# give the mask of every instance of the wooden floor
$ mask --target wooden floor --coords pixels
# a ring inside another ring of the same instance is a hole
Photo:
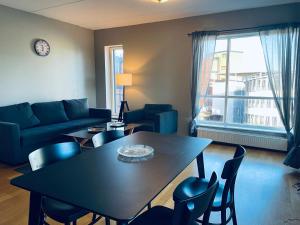
[[[248,154],[240,169],[237,179],[236,188],[236,202],[238,225],[300,225],[300,190],[300,186],[296,184],[300,182],[300,172],[286,167],[282,163],[285,154],[274,152],[258,150],[248,148]],[[0,225],[23,225],[27,224],[29,193],[12,186],[8,183],[10,179],[19,175],[13,168],[0,164]],[[231,146],[215,145],[211,145],[205,152],[205,159],[206,175],[209,176],[213,170],[220,175],[224,162],[232,156],[234,150]],[[189,176],[197,176],[196,163],[194,162],[184,171],[154,200],[153,205],[164,205],[169,207],[173,207],[172,196],[173,190],[179,182]],[[88,224],[91,218],[91,214],[80,220],[78,224]],[[213,214],[213,221],[217,220],[220,216]],[[49,220],[49,224],[58,224],[53,221]],[[104,224],[103,219],[96,224]]]

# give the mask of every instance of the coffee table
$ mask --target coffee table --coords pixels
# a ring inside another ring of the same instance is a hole
[[[92,147],[87,145],[86,145],[93,137],[95,135],[98,133],[105,131],[114,130],[122,130],[127,134],[132,134],[134,131],[134,129],[141,126],[141,124],[135,123],[126,124],[125,126],[119,127],[112,127],[110,122],[99,125],[97,125],[97,129],[99,127],[103,127],[103,131],[95,132],[89,132],[87,128],[82,129],[74,132],[62,134],[65,136],[73,138],[75,141],[79,143],[81,147],[90,148]]]

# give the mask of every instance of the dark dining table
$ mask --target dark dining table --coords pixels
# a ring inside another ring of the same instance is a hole
[[[90,151],[86,151],[79,155],[67,160],[56,163],[25,175],[20,176],[11,180],[11,184],[24,189],[30,191],[30,205],[28,225],[38,225],[41,213],[41,200],[42,196],[50,197],[63,202],[77,206],[100,215],[117,221],[118,225],[126,224],[133,219],[171,182],[195,159],[197,159],[199,177],[205,177],[203,158],[203,150],[211,143],[210,139],[171,135],[165,135],[149,132],[138,132],[133,134],[109,143]],[[133,145],[138,144],[148,145],[154,148],[154,155],[150,160],[139,162],[124,162],[119,159],[117,149],[125,145]]]

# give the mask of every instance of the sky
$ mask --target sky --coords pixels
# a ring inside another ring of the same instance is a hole
[[[241,56],[237,58],[232,58],[230,62],[230,73],[251,72],[266,72],[266,68],[264,59],[263,52],[259,36],[250,36],[252,37],[247,37],[231,38],[231,51],[237,51],[242,52]],[[227,51],[227,39],[221,39],[217,41],[215,51]]]

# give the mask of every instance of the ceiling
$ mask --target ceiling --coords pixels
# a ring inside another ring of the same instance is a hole
[[[296,2],[300,2],[300,0],[170,0],[165,3],[155,3],[154,0],[0,0],[0,5],[4,5],[10,7],[26,11],[73,24],[90,29],[100,29],[125,26],[153,22],[173,19],[208,14],[243,9],[275,5]]]

